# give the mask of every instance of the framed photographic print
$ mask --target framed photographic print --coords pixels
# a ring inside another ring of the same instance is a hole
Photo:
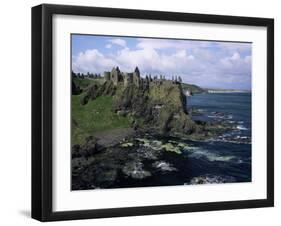
[[[274,19],[152,11],[43,4],[32,8],[32,217],[41,221],[47,221],[173,213],[183,212],[265,207],[274,206],[274,162],[273,158],[274,140]]]

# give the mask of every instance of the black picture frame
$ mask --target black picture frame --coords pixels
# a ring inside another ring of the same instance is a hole
[[[43,4],[32,8],[32,218],[42,221],[50,221],[95,218],[115,217],[143,215],[203,211],[236,209],[266,207],[274,206],[274,19],[230,16],[196,14],[172,12],[150,11],[126,9],[73,6]],[[138,19],[203,23],[235,25],[260,26],[267,28],[267,151],[267,198],[265,199],[217,202],[186,204],[175,204],[155,206],[85,210],[79,210],[55,212],[52,209],[52,108],[52,18],[54,14],[74,15]]]

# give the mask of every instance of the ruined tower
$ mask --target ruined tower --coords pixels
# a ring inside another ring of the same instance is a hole
[[[133,83],[133,73],[124,73],[124,85],[125,87],[128,86],[128,85]]]
[[[110,77],[110,79],[113,81],[114,85],[115,85],[119,84],[117,83],[123,80],[121,73],[118,66],[115,68],[113,68],[110,74],[111,79]]]
[[[134,72],[133,73],[133,81],[134,85],[139,86],[140,86],[140,72],[138,68],[139,67],[136,67]]]
[[[110,72],[105,71],[104,73],[104,77],[106,81],[109,81],[110,79]]]

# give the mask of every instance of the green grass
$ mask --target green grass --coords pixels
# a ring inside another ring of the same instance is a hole
[[[100,84],[104,81],[103,78],[95,78],[97,79],[89,78],[83,78],[85,79],[79,78],[73,78],[74,83],[84,90],[86,88],[91,85],[96,84]]]
[[[102,131],[118,128],[127,128],[131,126],[131,117],[125,117],[119,116],[112,111],[113,97],[109,96],[101,96],[85,105],[80,105],[80,99],[83,94],[79,95],[72,95],[72,144],[80,144],[84,143],[86,137],[90,136],[97,132]]]

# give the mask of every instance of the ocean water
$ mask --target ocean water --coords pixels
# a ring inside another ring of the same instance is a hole
[[[202,183],[249,182],[251,181],[251,93],[221,93],[217,94],[198,94],[187,98],[187,108],[193,112],[192,117],[195,120],[199,120],[211,122],[224,122],[232,125],[233,129],[226,132],[217,138],[202,142],[193,142],[194,150],[187,151],[186,154],[190,160],[193,174],[190,179],[189,183],[193,184]]]

